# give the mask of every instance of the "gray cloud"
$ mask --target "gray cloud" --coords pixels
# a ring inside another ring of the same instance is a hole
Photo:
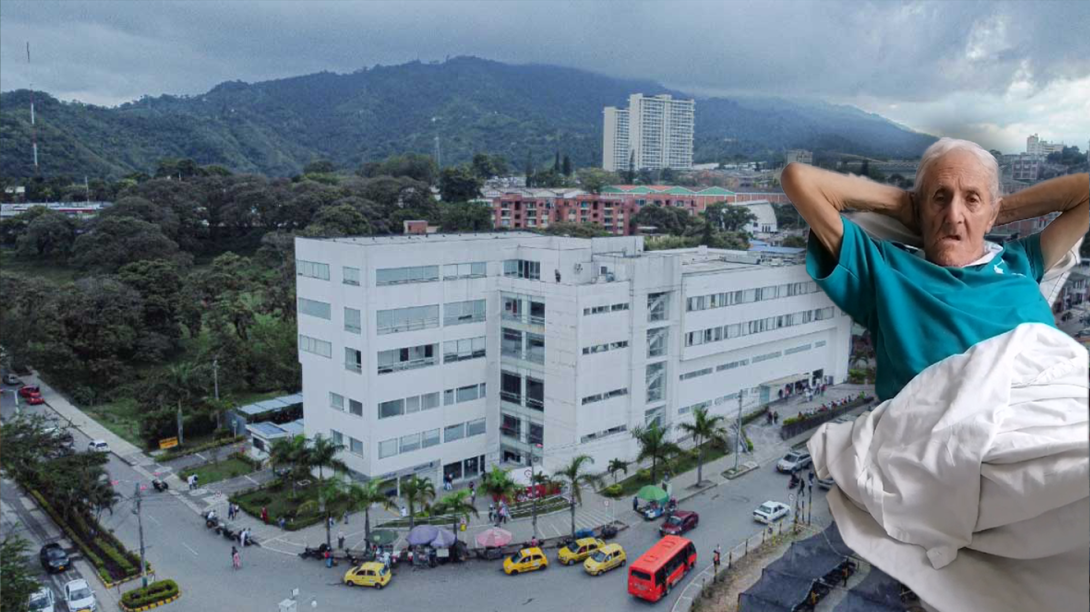
[[[1005,104],[1013,87],[1041,91],[1090,76],[1090,3],[892,2],[633,3],[627,2],[446,2],[351,3],[345,2],[60,2],[5,0],[0,10],[0,89],[27,87],[31,76],[25,61],[25,40],[32,42],[34,86],[63,98],[111,105],[144,95],[200,93],[225,80],[257,81],[325,70],[345,72],[380,63],[441,59],[449,55],[474,55],[514,63],[534,62],[573,66],[615,76],[655,79],[677,89],[704,94],[755,94],[816,97],[857,104],[890,117],[890,104],[898,104],[900,119],[918,127],[977,122],[977,109],[998,125],[1015,121],[983,105]],[[1084,123],[1069,139],[1083,139],[1090,126]],[[954,99],[968,100],[952,109],[939,102]],[[948,113],[941,118],[926,116],[927,109]]]

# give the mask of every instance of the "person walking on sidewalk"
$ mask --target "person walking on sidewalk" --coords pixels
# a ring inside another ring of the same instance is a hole
[[[488,520],[491,524],[494,520],[495,510],[495,506],[494,502],[489,502],[489,507]]]
[[[341,531],[339,532],[338,533],[338,548],[343,550],[345,546],[345,534]]]
[[[231,555],[232,559],[232,565],[234,570],[237,570],[241,568],[241,559],[239,551],[236,547],[232,546],[232,551]]]
[[[342,519],[342,523],[346,525],[348,524],[349,520],[349,513],[347,509],[343,512]]]
[[[268,526],[268,511],[266,506],[261,507],[261,518],[264,524]]]
[[[718,543],[714,551],[713,559],[714,571],[713,576],[713,580],[718,581],[719,574],[721,561],[721,551],[720,546]]]

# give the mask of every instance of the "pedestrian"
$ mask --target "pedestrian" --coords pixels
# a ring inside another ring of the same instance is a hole
[[[815,474],[812,468],[809,472],[808,477],[809,482],[812,486],[813,483],[815,478]]]
[[[285,517],[281,515],[278,520],[278,524],[279,528],[283,530],[285,527],[286,522]]]
[[[720,547],[718,543],[714,551],[713,560],[714,568],[713,579],[717,581],[720,569],[721,557],[721,552]]]
[[[334,527],[335,523],[335,519],[330,515],[328,518],[328,525],[331,530]]]
[[[349,513],[347,509],[343,512],[342,519],[342,523],[346,525],[348,524]]]
[[[192,476],[193,480],[193,488],[199,488],[199,479],[197,474],[193,474]]]
[[[774,424],[778,424],[780,418],[777,410],[773,414],[773,418]]]
[[[333,559],[331,550],[326,550],[324,554],[326,564],[327,568],[333,568]]]
[[[638,512],[639,508],[639,501],[638,496],[634,496],[633,499],[632,503],[633,511]]]
[[[237,548],[233,546],[232,549],[232,565],[234,570],[237,570],[241,568],[241,559],[240,554]]]
[[[492,523],[494,519],[495,510],[495,506],[494,502],[489,502],[489,508],[488,519],[490,523]]]
[[[341,532],[338,532],[338,548],[342,549],[342,551],[345,547],[345,535],[342,530]]]
[[[406,507],[407,506],[402,505],[400,508],[400,515],[403,519],[408,517],[408,511]]]
[[[267,525],[268,523],[268,512],[267,507],[263,506],[261,510],[261,518],[264,524]]]

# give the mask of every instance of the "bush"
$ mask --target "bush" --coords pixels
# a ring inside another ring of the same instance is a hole
[[[623,491],[623,487],[618,483],[616,484],[612,484],[604,488],[602,492],[605,495],[609,497],[616,498],[620,496]]]
[[[167,450],[168,456],[173,457],[186,455],[243,441],[245,436],[231,436],[229,437],[211,441],[196,445],[177,446]]]
[[[651,477],[651,473],[649,469],[644,468],[637,471],[637,478],[642,481],[650,481]]]
[[[151,583],[146,587],[138,588],[127,592],[122,595],[122,605],[128,608],[137,608],[157,603],[171,599],[178,595],[180,591],[178,586],[175,581],[168,579]]]

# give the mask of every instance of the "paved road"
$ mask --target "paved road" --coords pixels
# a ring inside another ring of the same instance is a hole
[[[492,610],[508,612],[514,605],[524,610],[590,609],[603,611],[644,609],[646,604],[627,595],[623,571],[595,578],[586,575],[580,568],[555,565],[545,572],[512,577],[502,574],[499,562],[477,562],[419,570],[400,568],[391,587],[382,591],[350,589],[338,584],[345,568],[326,569],[320,562],[302,560],[278,551],[249,548],[244,551],[242,571],[230,570],[230,542],[207,532],[197,512],[217,497],[208,489],[192,493],[175,488],[167,493],[156,493],[149,488],[145,491],[144,520],[146,555],[160,577],[178,579],[183,591],[182,609],[277,610],[277,603],[289,596],[292,588],[299,588],[302,602],[318,601],[319,609],[345,610],[358,609],[361,603],[381,609],[432,609],[437,601],[458,602],[457,606],[480,612]],[[700,567],[710,561],[711,552],[718,543],[727,549],[760,529],[750,516],[754,507],[767,500],[789,501],[785,476],[776,473],[769,463],[756,471],[704,493],[681,505],[701,513],[701,525],[690,535],[697,544]],[[118,491],[130,499],[136,484],[148,485],[151,474],[170,471],[147,458],[134,467],[113,454],[106,467]],[[624,520],[634,525],[616,539],[636,557],[658,540],[657,523],[640,522],[626,507]],[[107,514],[103,522],[131,549],[138,550],[137,522],[129,510],[132,501],[122,501],[112,517]],[[815,489],[814,523],[825,524],[830,520],[822,489]],[[86,446],[87,437],[73,431],[77,447]],[[24,407],[27,411],[48,413],[48,406]],[[585,508],[586,512],[601,512],[594,508]]]

